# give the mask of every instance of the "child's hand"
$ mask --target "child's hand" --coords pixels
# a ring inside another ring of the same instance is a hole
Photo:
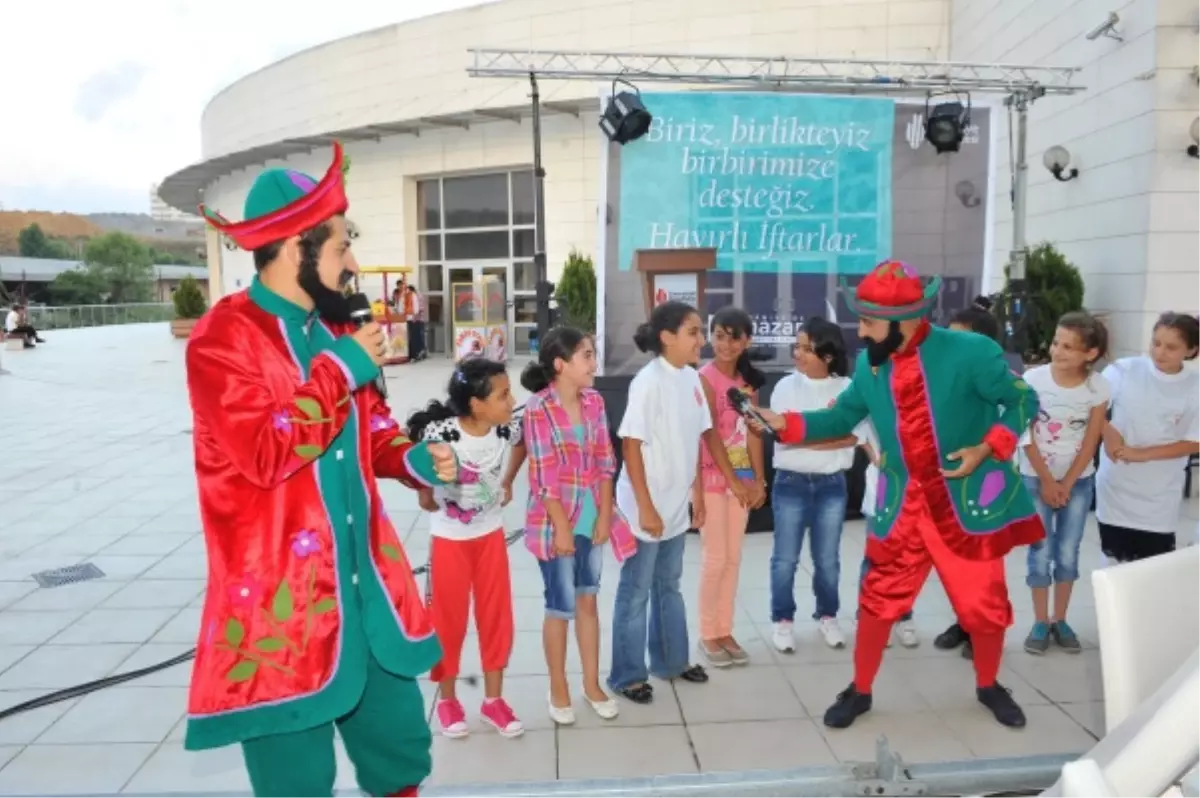
[[[502,485],[502,497],[501,506],[504,507],[512,501],[513,495],[513,487],[511,482],[506,481]]]
[[[592,539],[593,544],[597,546],[603,545],[609,541],[611,534],[612,519],[611,513],[601,513],[598,516],[593,530]]]
[[[1105,452],[1110,459],[1114,461],[1123,460],[1126,447],[1123,437],[1112,424],[1106,424],[1103,434],[1103,444]]]
[[[734,499],[743,507],[748,507],[751,502],[751,494],[746,484],[739,479],[735,479],[729,487]]]
[[[419,506],[424,510],[430,512],[434,512],[438,510],[439,506],[434,498],[432,489],[426,488],[422,488],[418,490],[419,500]]]
[[[759,509],[765,503],[766,495],[765,484],[761,481],[755,481],[746,483],[747,490],[749,498],[748,508],[752,510]]]
[[[1051,508],[1058,509],[1064,505],[1062,487],[1058,482],[1050,480],[1041,481],[1040,496],[1042,501]]]
[[[691,524],[692,528],[697,529],[703,527],[706,521],[706,508],[703,493],[699,491],[694,491],[691,505]]]
[[[555,529],[553,539],[553,545],[556,556],[573,556],[575,552],[573,532],[569,529]]]
[[[1132,463],[1147,462],[1146,457],[1144,455],[1144,450],[1138,447],[1123,446],[1120,450],[1119,457],[1123,462]]]
[[[664,531],[665,525],[661,517],[657,511],[653,506],[639,507],[639,525],[642,530],[653,538],[660,538]]]

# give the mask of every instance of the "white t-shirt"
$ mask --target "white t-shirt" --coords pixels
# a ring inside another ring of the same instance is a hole
[[[850,386],[850,378],[842,376],[814,379],[797,372],[783,378],[772,391],[769,408],[777,413],[813,411],[832,407],[839,395]],[[850,469],[853,465],[855,453],[853,446],[835,450],[822,451],[776,443],[774,449],[773,468],[807,474],[832,474]],[[864,420],[855,428],[854,433],[860,443],[867,440],[869,421]]]
[[[20,316],[16,310],[11,310],[6,314],[5,325],[5,332],[10,333],[14,331],[20,324]]]
[[[1022,437],[1018,447],[1020,472],[1026,476],[1038,476],[1023,448],[1034,441],[1047,468],[1056,481],[1063,479],[1071,467],[1083,444],[1092,410],[1098,406],[1107,406],[1111,396],[1107,378],[1097,374],[1089,374],[1083,383],[1072,388],[1061,387],[1054,379],[1049,364],[1035,367],[1024,372],[1023,379],[1036,391],[1039,403],[1038,416]],[[1094,466],[1090,457],[1080,477],[1088,477],[1094,473]]]
[[[685,533],[690,524],[688,507],[697,474],[702,434],[712,428],[712,416],[698,372],[691,367],[675,368],[660,356],[642,368],[631,382],[626,410],[618,432],[620,439],[631,438],[642,442],[641,449],[649,494],[664,525],[662,541]],[[622,467],[615,490],[616,503],[630,523],[636,538],[647,541],[657,540],[641,530],[636,497],[626,468]]]
[[[1112,393],[1113,414],[1111,422],[1130,447],[1145,447],[1200,440],[1199,374],[1186,368],[1178,374],[1169,375],[1159,371],[1147,355],[1117,360],[1103,372]],[[1175,533],[1178,525],[1187,457],[1139,463],[1114,463],[1102,452],[1096,483],[1098,520],[1113,525],[1146,531]]]
[[[456,540],[467,540],[481,537],[503,527],[503,478],[508,454],[513,444],[522,441],[520,420],[515,418],[507,425],[495,428],[483,436],[470,435],[463,430],[457,418],[430,423],[423,432],[423,440],[448,443],[457,455],[459,472],[458,483],[433,488],[439,510],[431,514],[430,532],[432,536]]]

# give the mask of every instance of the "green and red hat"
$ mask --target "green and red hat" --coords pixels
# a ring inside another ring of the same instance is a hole
[[[923,283],[915,269],[903,262],[896,260],[887,260],[877,265],[857,286],[853,292],[843,278],[842,286],[848,304],[858,316],[893,321],[916,319],[926,316],[935,305],[942,278],[936,275],[927,283]]]
[[[344,184],[342,147],[336,140],[333,144],[333,160],[325,175],[319,182],[307,174],[292,169],[276,168],[265,170],[255,180],[246,198],[243,222],[231,222],[217,212],[201,205],[199,209],[206,221],[244,250],[253,251],[267,244],[299,235],[337,215],[344,214],[348,207]]]

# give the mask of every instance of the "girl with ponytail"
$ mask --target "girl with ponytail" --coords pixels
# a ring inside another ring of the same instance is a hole
[[[701,454],[704,512],[700,529],[702,545],[699,600],[701,650],[710,663],[717,668],[748,664],[749,656],[732,635],[742,544],[750,510],[765,502],[764,464],[761,437],[751,430],[729,399],[730,390],[744,393],[757,405],[757,392],[765,382],[765,375],[751,364],[749,353],[754,323],[741,308],[727,307],[714,314],[710,327],[715,359],[698,370],[717,435],[706,438]]]
[[[538,360],[529,364],[522,375],[522,386],[534,393],[525,406],[524,439],[529,465],[530,497],[526,514],[525,544],[538,561],[544,584],[545,611],[543,642],[549,676],[548,712],[554,724],[569,725],[576,722],[566,668],[569,624],[574,620],[583,674],[583,693],[587,704],[601,719],[610,720],[618,716],[619,706],[601,687],[599,676],[600,625],[597,604],[605,543],[611,543],[617,561],[623,561],[636,551],[636,542],[622,514],[614,508],[613,480],[616,466],[603,397],[592,387],[596,369],[595,347],[591,336],[571,327],[556,327],[548,332],[539,349]]]

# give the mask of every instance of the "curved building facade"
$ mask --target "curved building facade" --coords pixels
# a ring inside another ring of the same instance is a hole
[[[201,201],[237,219],[250,182],[261,167],[281,164],[316,173],[326,168],[331,140],[342,140],[352,164],[348,181],[359,263],[414,266],[429,305],[433,351],[446,351],[445,300],[450,284],[487,275],[502,277],[509,291],[511,339],[520,352],[534,321],[532,151],[527,80],[469,77],[470,48],[636,52],[897,60],[999,62],[1079,66],[1087,93],[1037,104],[1031,118],[1029,240],[1054,240],[1087,277],[1089,306],[1109,312],[1121,349],[1139,349],[1148,334],[1148,318],[1186,295],[1193,306],[1197,292],[1197,204],[1194,162],[1186,156],[1189,123],[1196,114],[1194,9],[1181,0],[1146,0],[1123,10],[1121,40],[1088,40],[1084,34],[1110,10],[1095,0],[717,0],[502,0],[402,23],[316,46],[249,75],[214,96],[202,116],[202,160],[164,179],[159,194],[170,205],[189,212]],[[547,250],[551,280],[572,249],[593,253],[598,236],[601,135],[596,124],[601,84],[582,81],[542,81]],[[209,256],[214,296],[244,288],[254,273],[250,253],[228,250],[210,233]],[[997,123],[994,246],[1002,263],[1011,231],[1004,126]],[[1068,148],[1082,173],[1077,181],[1061,184],[1040,166],[1042,150],[1057,143]]]

